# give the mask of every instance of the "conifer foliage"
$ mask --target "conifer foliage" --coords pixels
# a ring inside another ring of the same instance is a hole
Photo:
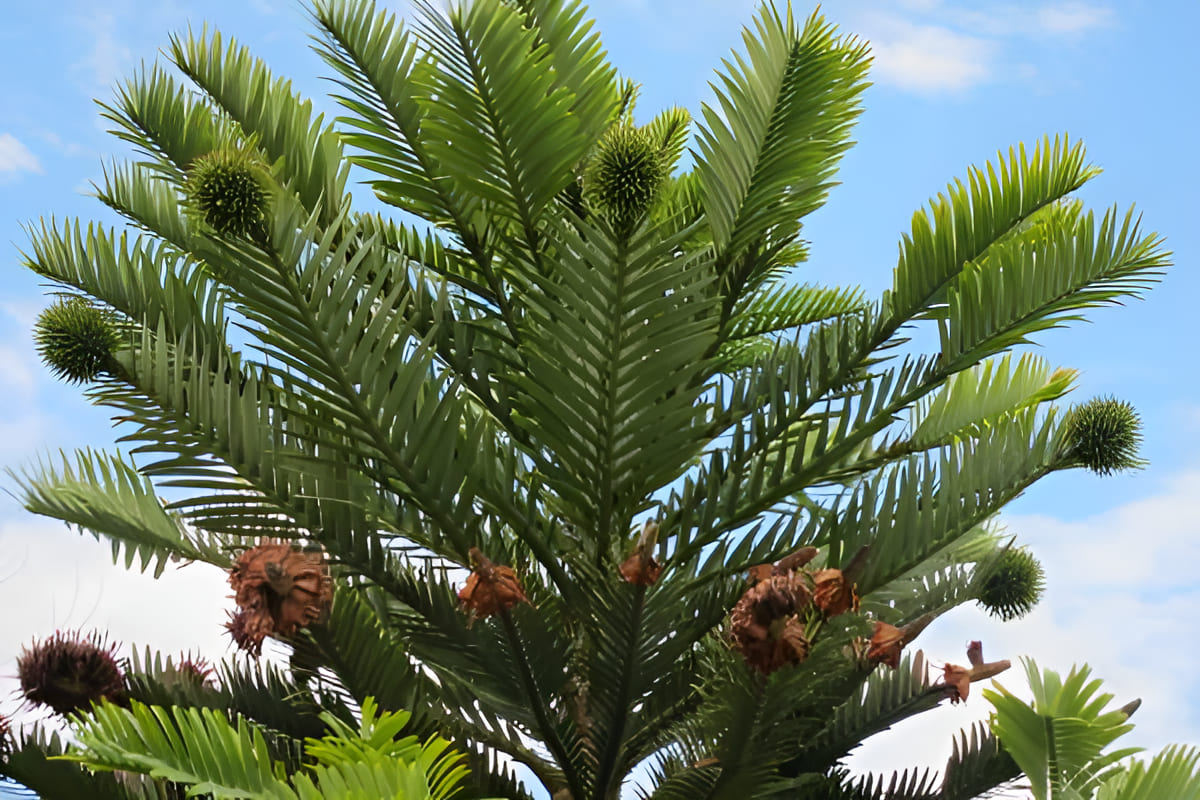
[[[841,759],[870,733],[969,694],[970,682],[1003,670],[974,644],[966,666],[932,674],[912,642],[946,610],[977,600],[1004,617],[1022,615],[1040,595],[1043,570],[995,521],[1003,505],[1055,470],[1085,466],[1102,473],[1137,466],[1138,416],[1116,400],[1063,411],[1076,374],[1012,350],[1096,308],[1140,295],[1168,263],[1160,241],[1128,210],[1089,211],[1072,194],[1096,174],[1079,143],[1061,136],[1014,148],[951,184],[914,215],[888,290],[872,301],[856,288],[826,285],[809,259],[801,221],[826,202],[867,86],[869,46],[823,20],[764,4],[695,120],[683,109],[635,110],[636,86],[616,73],[578,0],[472,0],[445,13],[422,3],[405,23],[368,0],[313,0],[316,48],[331,69],[343,115],[330,122],[234,40],[209,32],[172,38],[165,61],[131,76],[102,114],[138,156],[107,169],[97,195],[128,222],[121,231],[78,221],[32,225],[26,263],[67,295],[40,322],[38,343],[50,366],[120,418],[125,452],[83,452],[17,476],[27,508],[110,540],[125,564],[162,573],[170,560],[204,561],[229,571],[237,606],[226,625],[244,655],[201,678],[154,655],[120,666],[122,684],[78,717],[74,760],[48,760],[62,745],[35,731],[17,735],[2,770],[50,798],[70,797],[84,779],[116,798],[173,796],[187,789],[220,797],[276,796],[254,786],[320,786],[324,797],[363,797],[333,769],[324,737],[368,731],[377,710],[420,741],[448,742],[470,767],[462,797],[620,798],[973,797],[1016,775],[1016,766],[986,733],[963,742],[941,783],[904,795],[904,781],[846,780]],[[351,203],[351,179],[364,181],[391,213],[373,213]],[[369,773],[386,742],[337,751]],[[438,764],[406,739],[405,752],[439,790]],[[936,330],[937,351],[921,354],[908,339],[913,325]],[[267,637],[287,648],[286,666],[254,659]]]

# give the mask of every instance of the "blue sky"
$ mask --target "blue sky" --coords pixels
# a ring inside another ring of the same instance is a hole
[[[1134,739],[1151,748],[1176,739],[1200,744],[1200,650],[1188,636],[1200,609],[1200,585],[1192,566],[1200,561],[1200,380],[1191,362],[1200,251],[1200,160],[1196,156],[1200,59],[1194,41],[1200,6],[1184,0],[1052,0],[997,2],[845,0],[824,7],[831,20],[871,41],[877,58],[866,110],[829,205],[811,218],[805,233],[814,245],[803,279],[863,285],[874,295],[889,283],[900,233],[916,209],[951,179],[1010,145],[1063,131],[1082,139],[1104,173],[1081,193],[1094,206],[1138,204],[1148,227],[1165,235],[1177,265],[1145,302],[1092,314],[1094,323],[1042,336],[1040,352],[1053,362],[1082,370],[1078,395],[1113,394],[1133,402],[1145,418],[1147,470],[1106,480],[1084,473],[1052,475],[1011,506],[1004,520],[1046,563],[1051,588],[1043,606],[1024,622],[1000,626],[973,609],[961,609],[923,636],[920,643],[935,660],[961,660],[966,639],[983,638],[990,658],[1033,654],[1047,667],[1088,660],[1120,696],[1144,696]],[[107,98],[115,80],[156,55],[170,32],[208,22],[239,38],[326,109],[323,64],[307,49],[309,28],[301,5],[287,0],[116,0],[103,4],[67,0],[6,7],[0,29],[0,384],[7,412],[0,419],[0,465],[18,466],[49,450],[112,443],[108,418],[49,377],[32,352],[28,330],[44,302],[37,280],[18,265],[23,223],[51,216],[110,219],[84,194],[107,156],[124,152],[102,126],[91,97]],[[155,584],[111,568],[105,548],[23,514],[12,497],[0,494],[0,601],[24,611],[0,622],[0,676],[13,675],[20,644],[59,627],[101,625],[125,640],[221,654],[222,576],[195,566]],[[591,5],[612,57],[622,72],[643,82],[642,111],[648,114],[672,103],[698,110],[714,68],[738,41],[755,5],[747,0],[598,0]],[[920,720],[922,747],[913,748],[914,736],[883,737],[864,749],[863,766],[941,761],[948,750],[948,732],[987,710],[979,701]],[[1,676],[0,696],[14,684]]]

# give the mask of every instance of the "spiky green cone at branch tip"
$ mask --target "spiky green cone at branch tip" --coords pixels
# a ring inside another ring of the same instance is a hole
[[[235,237],[251,236],[261,231],[266,219],[269,195],[265,187],[265,177],[262,168],[245,155],[235,152],[214,152],[197,159],[190,168],[186,190],[188,202],[199,217],[219,234]]]
[[[1023,617],[1035,607],[1043,595],[1045,586],[1044,571],[1039,561],[1026,548],[1010,548],[1003,553],[984,578],[978,601],[991,615],[1007,621]]]
[[[1067,437],[1068,455],[1071,465],[1081,465],[1099,474],[1104,475],[1141,467],[1146,463],[1137,456],[1142,439],[1140,417],[1130,403],[1110,397],[1093,399],[1071,410],[1067,423]]]
[[[34,339],[38,353],[56,376],[71,383],[89,383],[109,370],[112,362],[112,354],[118,343],[118,332],[111,313],[79,297],[69,297],[58,301],[44,310],[35,324]]]
[[[629,230],[649,208],[665,176],[665,168],[661,152],[646,132],[629,125],[619,125],[608,132],[601,141],[585,176],[585,196],[589,203],[620,230]]]

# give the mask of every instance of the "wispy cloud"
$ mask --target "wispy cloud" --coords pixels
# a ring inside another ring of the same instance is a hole
[[[39,160],[35,154],[29,150],[27,146],[11,134],[4,133],[0,135],[0,180],[25,172],[42,173],[43,169]]]
[[[76,24],[80,29],[88,31],[90,46],[70,68],[86,92],[95,93],[109,89],[126,73],[134,62],[130,47],[118,38],[114,15],[108,11],[92,8],[76,19]]]
[[[1075,39],[1096,29],[1113,25],[1117,18],[1112,8],[1078,0],[1034,4],[1030,3],[993,5],[983,10],[969,9],[939,0],[901,0],[892,4],[877,0],[849,0],[847,27],[864,35],[871,42],[875,57],[875,79],[907,91],[926,94],[960,92],[1005,75],[1020,77],[1032,74],[1018,63],[1021,49],[1032,40],[1070,37]]]
[[[1054,34],[1071,34],[1080,33],[1094,28],[1107,26],[1113,23],[1115,16],[1113,9],[1095,6],[1079,2],[1045,6],[1037,10],[1036,19],[1037,25],[1042,32]]]
[[[986,79],[990,74],[995,45],[988,40],[938,25],[919,24],[891,15],[879,15],[867,22],[863,32],[872,43],[876,79],[908,90],[927,92],[964,89]]]

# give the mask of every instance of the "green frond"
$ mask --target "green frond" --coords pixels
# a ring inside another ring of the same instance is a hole
[[[49,733],[36,728],[22,736],[13,749],[4,759],[0,759],[0,774],[15,781],[35,793],[34,797],[43,800],[75,800],[86,797],[96,800],[167,800],[167,796],[141,793],[117,780],[112,773],[91,773],[78,764],[58,758],[66,751],[67,745],[57,732]]]
[[[718,78],[715,106],[704,105],[698,139],[697,172],[701,176],[705,209],[716,249],[726,264],[748,252],[768,250],[790,243],[799,231],[799,220],[825,202],[840,155],[849,147],[849,130],[860,111],[859,101],[869,60],[865,43],[836,35],[834,27],[815,14],[799,29],[789,7],[784,17],[771,4],[764,4],[751,28],[742,33],[746,55],[735,54]],[[753,266],[736,283],[754,280]]]
[[[1096,795],[1097,800],[1156,800],[1160,798],[1182,798],[1200,796],[1200,752],[1197,748],[1173,745],[1166,748],[1147,763],[1136,761],[1103,782]]]
[[[164,327],[177,335],[188,335],[210,348],[223,348],[225,339],[225,299],[208,274],[173,248],[149,236],[130,237],[92,223],[85,227],[76,221],[59,224],[42,222],[37,229],[30,229],[30,252],[25,255],[26,265],[43,277],[83,291],[136,322],[151,328]]]
[[[324,209],[323,223],[332,223],[344,194],[350,166],[343,161],[341,144],[332,127],[324,125],[321,115],[313,117],[312,104],[292,91],[290,81],[274,78],[261,60],[253,58],[248,49],[240,47],[232,38],[227,45],[218,31],[210,36],[205,29],[199,36],[172,37],[170,55],[176,66],[197,84],[228,115],[265,155],[267,163],[275,165],[286,186],[298,195],[303,206],[310,211]]]
[[[1141,748],[1106,749],[1121,735],[1132,729],[1126,714],[1120,710],[1106,711],[1113,695],[1100,693],[1101,681],[1090,679],[1090,670],[1087,666],[1073,668],[1065,679],[1051,670],[1040,671],[1032,660],[1025,659],[1024,663],[1034,699],[1030,706],[1001,686],[983,692],[995,710],[991,729],[1028,779],[1035,798],[1039,800],[1060,796],[1090,796],[1104,778],[1107,769]]]
[[[936,391],[925,398],[913,408],[909,423],[911,431],[906,440],[910,446],[921,449],[950,443],[955,438],[979,436],[996,418],[1057,399],[1073,389],[1077,371],[1060,368],[1052,371],[1048,361],[1027,352],[1016,359],[1009,353],[998,359],[988,359],[974,367],[955,374]]]
[[[168,708],[149,706],[133,701],[129,709],[107,704],[96,707],[89,716],[79,718],[75,733],[80,748],[68,757],[89,767],[107,770],[118,769],[187,784],[197,793],[209,793],[218,800],[239,800],[252,797],[267,800],[297,800],[297,794],[273,773],[271,755],[262,732],[243,718],[232,725],[224,714],[210,709]]]
[[[901,468],[888,470],[863,484],[839,510],[839,519],[829,530],[832,560],[840,560],[870,545],[868,563],[859,579],[860,591],[864,596],[908,571],[956,541],[997,512],[1005,504],[1053,468],[1058,450],[1059,428],[1053,417],[1043,420],[1033,409],[1003,420],[978,440],[965,441],[940,450],[936,456],[910,457]]]
[[[783,332],[840,316],[865,311],[866,303],[862,290],[856,287],[830,288],[807,285],[768,284],[745,299],[733,313],[729,336],[732,341]]]
[[[459,287],[470,294],[488,303],[495,303],[499,300],[487,284],[489,278],[465,253],[445,245],[434,231],[404,225],[380,215],[361,215],[354,219],[360,237],[365,242],[374,238],[383,246],[395,251],[402,257],[402,262],[418,266]]]
[[[932,770],[912,768],[891,773],[890,778],[883,775],[866,775],[844,789],[844,796],[848,800],[936,800],[936,775]]]
[[[555,280],[540,281],[525,297],[530,314],[523,335],[528,374],[515,380],[524,395],[517,400],[522,417],[539,422],[536,427],[524,424],[529,435],[558,455],[559,463],[547,466],[548,476],[563,498],[564,511],[577,523],[597,532],[602,549],[619,526],[622,530],[647,494],[674,479],[702,446],[704,431],[696,426],[705,411],[697,402],[706,353],[715,336],[707,293],[713,280],[705,264],[674,255],[676,241],[640,234],[621,244],[605,229],[580,225],[577,229],[561,226],[553,229],[560,253]]]
[[[182,252],[202,251],[203,243],[197,241],[189,215],[182,213],[178,185],[156,173],[153,169],[141,164],[115,162],[105,165],[100,185],[96,187],[96,197],[134,225],[148,232],[156,234]]]
[[[317,52],[341,77],[339,85],[347,94],[334,95],[336,100],[352,114],[338,120],[350,129],[342,133],[343,142],[361,152],[350,156],[352,162],[379,176],[370,182],[377,194],[391,204],[433,223],[454,222],[463,238],[468,239],[470,210],[448,192],[442,170],[429,151],[420,132],[427,108],[417,101],[422,91],[417,74],[431,68],[428,56],[394,15],[376,7],[374,2],[342,2],[338,0],[319,0],[313,4],[313,17],[323,31],[317,42]]]
[[[101,116],[118,127],[110,131],[133,146],[150,160],[137,164],[178,185],[186,179],[186,170],[195,159],[234,141],[236,133],[229,117],[216,113],[211,105],[189,90],[161,67],[156,65],[142,71],[118,87],[114,105],[100,103]]]
[[[620,88],[615,69],[609,64],[598,32],[593,31],[593,22],[586,17],[588,9],[581,0],[502,0],[525,14],[527,26],[536,32],[540,46],[545,48],[556,85],[566,88],[573,96],[570,113],[580,121],[581,133],[592,141],[596,140],[613,120],[617,112]]]
[[[658,147],[665,170],[669,173],[674,169],[686,146],[691,134],[691,117],[687,110],[679,107],[672,107],[661,112],[648,123],[643,128],[654,144]]]
[[[592,147],[595,132],[585,130],[575,116],[568,113],[575,101],[575,93],[556,79],[554,58],[522,13],[496,0],[480,0],[445,14],[422,4],[420,29],[436,68],[421,72],[423,114],[422,135],[431,157],[439,164],[453,192],[479,198],[499,217],[513,225],[537,262],[539,248],[537,230],[544,207],[573,179],[573,168]],[[555,55],[566,55],[560,48]]]
[[[1131,209],[1123,217],[1112,208],[1098,224],[1090,212],[1075,219],[1072,224],[1040,230],[1029,240],[1020,236],[994,246],[947,283],[947,317],[939,324],[942,356],[951,363],[969,363],[996,352],[1031,341],[1030,336],[1038,331],[1062,326],[1066,321],[1083,319],[1082,310],[1119,303],[1125,298],[1136,297],[1156,281],[1169,262],[1160,237],[1142,233]]]
[[[252,720],[281,743],[295,745],[306,738],[323,736],[328,728],[321,718],[322,713],[331,711],[346,717],[350,714],[344,706],[330,702],[332,698],[326,692],[319,696],[320,702],[308,688],[292,679],[284,670],[263,660],[220,663],[207,683],[180,668],[180,663],[148,649],[140,656],[134,648],[127,673],[130,698],[149,706],[172,706],[213,709]],[[302,753],[272,751],[275,758],[289,757],[293,769],[298,768]]]
[[[785,767],[789,774],[827,771],[840,759],[849,754],[865,739],[910,717],[936,707],[944,698],[944,691],[931,688],[928,665],[921,650],[913,655],[905,656],[897,670],[876,668],[845,701],[836,707],[827,723]]]
[[[153,484],[120,454],[112,456],[88,449],[76,452],[75,464],[63,453],[61,468],[42,463],[36,470],[20,474],[10,471],[22,494],[21,501],[29,511],[63,521],[111,541],[114,560],[130,569],[136,561],[143,572],[153,564],[155,577],[161,575],[170,560],[199,560],[224,565],[228,559],[215,545],[191,534],[157,496]]]
[[[999,741],[985,722],[980,722],[961,732],[954,740],[953,750],[945,768],[943,781],[936,800],[971,800],[978,797],[987,796],[997,788],[1020,777],[1020,769],[1006,750],[1001,747]]]
[[[891,292],[887,296],[886,328],[893,331],[914,315],[935,310],[946,303],[948,289],[969,264],[984,255],[993,244],[999,243],[1040,210],[1055,203],[1099,173],[1097,169],[1086,164],[1083,146],[1064,137],[1042,139],[1029,155],[1023,145],[997,157],[997,161],[968,171],[968,184],[956,180],[925,209],[914,214],[911,232],[903,237]]]

